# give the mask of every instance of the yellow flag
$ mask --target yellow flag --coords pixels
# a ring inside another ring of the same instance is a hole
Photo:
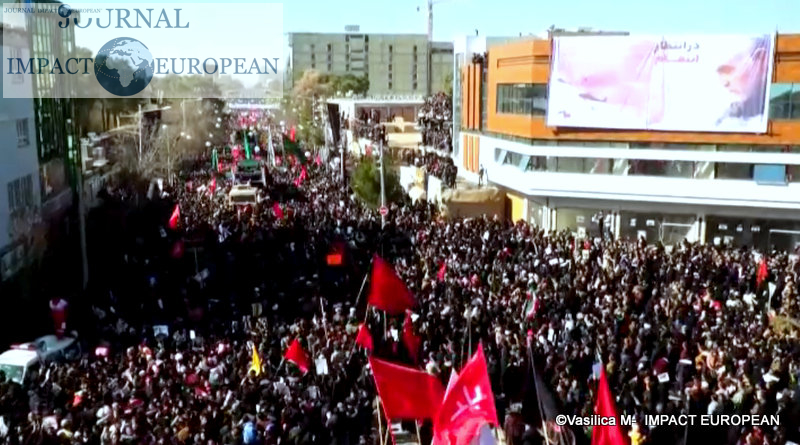
[[[251,366],[248,372],[253,371],[255,372],[256,376],[260,376],[262,367],[260,358],[256,348],[253,344],[253,353]]]

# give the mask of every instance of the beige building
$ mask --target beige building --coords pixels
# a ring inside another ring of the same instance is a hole
[[[288,38],[290,57],[285,88],[290,89],[306,70],[313,69],[325,74],[367,76],[370,82],[369,95],[374,96],[392,95],[413,96],[426,96],[427,50],[427,39],[425,34],[369,34],[347,33],[290,33]],[[432,50],[432,92],[444,91],[450,88],[444,84],[451,79],[453,70],[453,45],[449,42],[433,42],[431,46]]]

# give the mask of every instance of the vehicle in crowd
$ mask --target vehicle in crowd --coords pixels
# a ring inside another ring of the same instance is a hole
[[[5,375],[7,379],[23,385],[33,370],[38,370],[42,365],[52,362],[64,362],[78,360],[81,356],[81,347],[79,341],[73,336],[58,337],[54,335],[46,335],[31,342],[12,345],[10,349],[0,354],[0,369]]]
[[[232,187],[229,193],[229,201],[232,206],[251,206],[256,207],[261,200],[261,192],[258,188],[248,185],[239,184]]]
[[[255,186],[262,187],[266,186],[266,173],[264,164],[259,161],[250,159],[246,159],[238,162],[236,172],[236,179],[237,183],[248,184]]]

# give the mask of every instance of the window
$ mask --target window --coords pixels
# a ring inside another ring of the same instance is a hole
[[[389,81],[388,84],[388,89],[392,89],[393,88],[393,84],[392,81]]]
[[[18,144],[17,144],[19,148],[27,147],[30,145],[29,128],[29,121],[28,117],[23,119],[18,119],[16,122],[17,136],[18,140]]]
[[[391,54],[393,50],[393,45],[389,45],[388,48],[389,54],[390,52],[390,56],[391,58]]]
[[[716,163],[715,176],[718,179],[752,179],[753,175],[753,164],[727,163]]]
[[[631,175],[675,177],[692,178],[694,175],[694,163],[690,161],[651,160],[630,160],[630,169],[628,173]]]
[[[412,85],[412,89],[415,90],[417,90],[418,86],[418,84],[415,80]]]
[[[24,75],[21,70],[19,70],[13,74],[12,80],[12,84],[20,84],[24,83]],[[9,57],[14,59],[18,58],[22,58],[22,52],[20,48],[14,47],[9,47]]]
[[[498,113],[544,116],[547,103],[547,84],[499,84],[498,89],[496,109]]]
[[[525,171],[545,171],[547,168],[547,158],[543,156],[530,156],[525,167]]]
[[[389,71],[392,71],[393,67],[392,69],[393,66],[392,63],[389,63],[388,68]]]
[[[388,74],[388,79],[391,80],[392,80],[392,74],[390,71]]]
[[[28,175],[26,176],[7,183],[8,205],[10,214],[11,213],[34,205],[33,183],[33,175]]]
[[[800,84],[780,83],[776,83],[771,85],[769,106],[771,119],[800,119]]]
[[[332,44],[328,43],[330,44],[327,44],[327,50],[329,54],[332,50]]]

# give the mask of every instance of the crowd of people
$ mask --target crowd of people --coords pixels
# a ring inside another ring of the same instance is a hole
[[[458,370],[480,341],[485,352],[498,412],[507,445],[545,443],[539,432],[549,409],[566,414],[591,414],[596,395],[596,367],[604,365],[620,414],[745,413],[780,415],[780,426],[708,428],[646,427],[631,432],[634,443],[764,445],[800,441],[799,349],[793,337],[772,330],[771,319],[798,316],[796,283],[800,265],[795,254],[686,243],[667,248],[630,240],[582,240],[567,232],[548,232],[521,222],[514,224],[496,217],[445,220],[427,203],[393,202],[384,229],[378,212],[362,205],[324,165],[307,164],[307,177],[298,182],[301,166],[286,162],[271,172],[261,204],[234,208],[225,197],[230,184],[218,178],[215,193],[207,193],[211,174],[194,173],[191,183],[166,191],[141,211],[113,212],[122,222],[113,226],[114,241],[96,241],[101,273],[95,273],[85,312],[70,319],[88,346],[103,345],[109,354],[90,354],[78,363],[52,364],[32,375],[24,387],[0,378],[0,433],[7,444],[118,444],[378,444],[374,386],[364,352],[353,344],[359,323],[365,319],[375,342],[373,354],[432,372],[446,383],[452,369]],[[362,288],[376,252],[391,263],[417,299],[413,327],[423,341],[418,359],[394,336],[405,317],[387,317],[367,307]],[[314,364],[307,374],[281,359],[283,351],[297,338]],[[114,209],[127,208],[130,194],[111,191],[103,196]],[[164,225],[176,203],[181,211],[175,230]],[[264,362],[260,374],[251,369],[253,347]],[[344,257],[341,266],[325,262],[332,250]],[[589,428],[574,432],[575,443],[587,443]],[[430,422],[425,422],[421,434],[430,437]],[[546,398],[552,406],[541,408],[538,401]],[[167,325],[167,335],[152,328]],[[532,385],[537,374],[544,385]]]
[[[455,187],[458,170],[452,158],[440,155],[435,152],[423,152],[418,149],[406,149],[401,151],[399,155],[402,164],[409,165],[425,169],[427,173],[442,180],[445,186],[452,188]]]
[[[418,113],[417,123],[421,130],[422,136],[422,144],[440,151],[448,152],[452,152],[452,100],[445,92],[439,92],[432,96],[427,98]]]

